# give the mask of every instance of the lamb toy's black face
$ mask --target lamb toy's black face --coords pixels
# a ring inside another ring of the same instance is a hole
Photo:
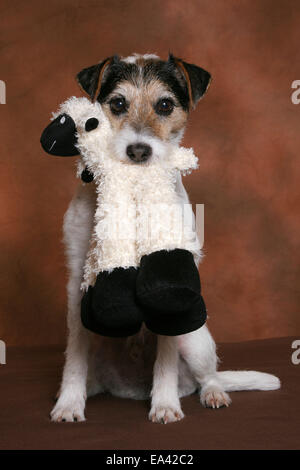
[[[75,156],[80,153],[76,147],[77,140],[76,133],[76,126],[74,121],[69,115],[65,114],[61,114],[48,125],[43,132],[40,141],[43,148],[47,153],[56,156]]]
[[[76,147],[77,142],[76,131],[76,126],[72,117],[65,113],[60,115],[47,126],[43,132],[40,141],[43,148],[47,153],[56,156],[75,156],[80,153]],[[89,118],[85,124],[85,130],[89,132],[97,128],[99,123],[98,118]]]

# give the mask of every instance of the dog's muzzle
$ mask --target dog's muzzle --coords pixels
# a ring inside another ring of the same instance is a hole
[[[140,163],[144,162],[148,160],[152,154],[152,149],[150,145],[143,143],[135,143],[137,144],[132,144],[127,146],[126,152],[128,157],[134,162],[136,163]]]

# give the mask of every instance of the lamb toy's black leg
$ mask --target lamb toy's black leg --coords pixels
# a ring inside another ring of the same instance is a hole
[[[206,309],[201,293],[200,277],[192,255],[189,251],[182,249],[177,249],[169,251],[163,250],[142,257],[139,271],[137,279],[137,296],[138,300],[144,309],[144,319],[147,327],[153,332],[157,334],[168,335],[176,335],[185,334],[199,328],[205,323],[206,317]]]
[[[139,306],[136,302],[136,289],[137,269],[133,267],[127,269],[121,268],[117,268],[110,272],[105,271],[98,274],[95,285],[89,288],[83,297],[81,305],[81,318],[84,326],[95,333],[105,336],[116,337],[127,337],[135,334],[140,330],[143,319],[143,315]]]
[[[195,303],[200,297],[200,281],[199,274],[192,255],[189,251],[182,249],[175,249],[170,251],[164,250],[159,251],[143,256],[141,260],[139,273],[137,279],[137,295],[141,304],[149,308],[159,309],[162,311],[167,311],[178,312],[185,311]]]
[[[199,329],[205,322],[207,317],[205,304],[201,295],[199,299],[187,311],[181,312],[165,312],[158,310],[144,308],[144,318],[145,324],[149,330],[156,334],[168,336],[174,336],[186,334]]]

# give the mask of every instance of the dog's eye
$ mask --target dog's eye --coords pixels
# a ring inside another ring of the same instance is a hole
[[[110,108],[113,114],[118,115],[119,115],[127,111],[127,108],[125,99],[122,97],[118,97],[110,100],[109,105],[110,103]]]
[[[155,108],[156,113],[160,115],[167,116],[171,114],[174,108],[174,102],[170,99],[166,98],[162,98],[164,99],[161,99],[156,103]]]

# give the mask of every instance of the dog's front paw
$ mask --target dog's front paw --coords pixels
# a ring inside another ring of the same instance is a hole
[[[184,415],[180,407],[180,405],[176,406],[172,405],[167,406],[159,405],[155,405],[157,406],[152,406],[152,407],[149,414],[149,418],[152,422],[157,423],[165,424],[173,422],[180,421],[184,416]]]
[[[221,389],[217,387],[209,387],[201,391],[200,400],[202,405],[205,407],[217,409],[225,406],[227,407],[231,404],[231,400],[229,396],[226,392]]]
[[[53,422],[76,422],[85,421],[84,411],[85,405],[85,401],[84,397],[79,398],[75,399],[70,399],[68,400],[62,396],[58,400],[56,404],[51,412],[50,417]]]

